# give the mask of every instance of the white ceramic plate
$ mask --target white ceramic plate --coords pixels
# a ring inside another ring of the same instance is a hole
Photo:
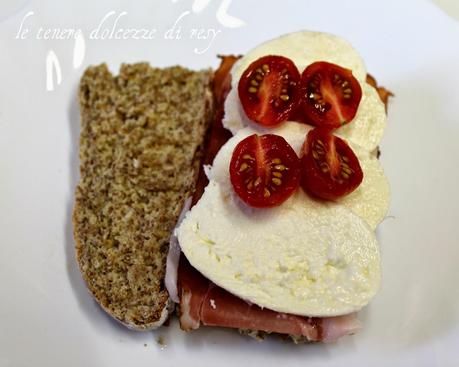
[[[225,13],[225,0],[195,1],[193,13],[191,0],[167,1],[30,1],[26,4],[9,0],[0,15],[0,317],[0,366],[179,366],[259,366],[459,366],[459,194],[459,22],[430,1],[252,1],[234,0]],[[202,329],[191,334],[182,333],[176,323],[155,332],[138,333],[126,330],[103,313],[87,293],[75,263],[70,216],[73,190],[78,178],[77,147],[79,126],[76,87],[85,66],[106,61],[115,72],[121,62],[147,61],[159,66],[179,63],[194,68],[217,66],[216,54],[243,53],[261,41],[298,29],[320,30],[338,34],[351,41],[363,56],[370,72],[395,93],[389,107],[389,124],[382,146],[382,162],[392,186],[392,203],[389,215],[378,230],[383,256],[383,284],[379,294],[361,316],[365,326],[363,332],[334,344],[297,346],[275,339],[260,343],[228,330]],[[90,33],[112,9],[116,14],[100,28],[113,27],[113,17],[121,15],[117,28],[158,28],[158,37],[152,40],[90,40]],[[47,28],[82,28],[86,41],[36,39],[40,27]],[[190,28],[221,29],[207,51],[198,54],[209,45],[209,40],[189,40]],[[186,10],[192,11],[178,22],[185,35],[179,40],[162,39],[163,33]],[[455,1],[436,0],[454,16],[458,9]],[[156,341],[161,335],[168,346],[162,347]],[[47,58],[53,77],[47,81]],[[25,19],[19,33],[21,22],[29,10],[34,13]],[[57,78],[57,63],[62,79]]]

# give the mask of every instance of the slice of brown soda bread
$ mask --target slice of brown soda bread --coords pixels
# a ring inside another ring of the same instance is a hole
[[[181,67],[153,68],[145,63],[122,65],[118,76],[113,76],[105,64],[87,69],[81,80],[79,92],[81,115],[80,160],[80,180],[76,189],[73,219],[77,260],[84,279],[91,293],[106,312],[128,327],[141,330],[157,327],[166,320],[172,304],[164,284],[165,268],[170,236],[186,199],[193,193],[198,173],[206,131],[213,117],[212,70],[191,71]]]

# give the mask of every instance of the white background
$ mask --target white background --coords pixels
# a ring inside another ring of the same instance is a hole
[[[217,21],[216,14],[220,0],[214,0],[199,14],[192,13],[182,25],[186,28],[199,27],[222,29],[211,48],[200,56],[192,51],[203,43],[163,40],[88,40],[83,66],[77,69],[72,67],[73,41],[15,39],[22,17],[31,9],[35,14],[25,22],[33,33],[40,27],[82,28],[87,35],[110,10],[127,11],[121,26],[167,29],[184,10],[191,10],[191,1],[50,1],[28,1],[11,15],[12,7],[5,3],[0,21],[0,366],[179,366],[259,366],[459,366],[459,360],[459,103],[459,23],[430,1],[299,1],[289,0],[276,1],[233,0],[228,12],[246,22],[241,28],[226,28]],[[70,218],[73,192],[78,176],[77,148],[79,123],[76,89],[85,66],[106,61],[114,72],[120,63],[145,60],[156,66],[179,64],[194,68],[217,66],[216,54],[243,53],[262,41],[299,29],[327,31],[348,39],[364,57],[369,71],[396,94],[390,104],[388,126],[382,145],[382,162],[392,187],[392,202],[389,216],[378,229],[383,261],[383,284],[379,294],[361,316],[365,324],[364,330],[335,344],[298,346],[275,339],[260,343],[228,330],[204,328],[189,335],[181,332],[176,323],[155,332],[136,333],[120,326],[103,313],[88,294],[76,266]],[[52,91],[46,91],[45,58],[52,48],[62,67],[62,83]],[[167,345],[164,349],[155,341],[162,335]]]

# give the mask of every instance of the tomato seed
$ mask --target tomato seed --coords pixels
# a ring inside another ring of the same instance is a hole
[[[239,172],[242,172],[248,168],[248,165],[246,163],[242,163],[240,167]]]
[[[286,101],[288,101],[290,99],[289,95],[282,95],[280,96],[281,100]]]

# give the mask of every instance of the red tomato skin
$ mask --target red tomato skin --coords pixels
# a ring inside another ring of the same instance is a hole
[[[300,181],[300,162],[298,157],[293,149],[283,137],[272,134],[266,134],[259,137],[255,134],[246,138],[237,144],[233,152],[229,169],[231,182],[234,190],[241,200],[251,207],[260,208],[265,208],[274,207],[280,205],[284,202],[298,189]],[[255,163],[252,164],[253,171],[262,173],[260,175],[248,176],[246,172],[240,169],[243,163],[250,164],[250,162],[244,159],[244,155],[250,155],[255,158]],[[282,171],[281,185],[277,186],[272,183],[273,179],[278,178],[273,176],[273,172],[281,172],[276,169],[277,163],[272,163],[274,159],[281,159],[281,165],[285,167]],[[258,189],[248,190],[247,185],[248,180],[255,181],[257,177],[261,177],[261,183]],[[255,144],[257,144],[256,139],[258,139],[259,149],[263,149],[264,164],[257,161],[260,154],[257,155]],[[262,196],[266,188],[270,191],[269,197]],[[257,171],[257,164],[260,164],[259,171]],[[269,167],[267,169],[266,162],[268,162]]]
[[[335,64],[324,62],[315,62],[307,67],[303,72],[301,78],[301,99],[300,106],[294,114],[294,118],[299,121],[319,127],[321,126],[335,129],[351,122],[357,113],[362,96],[362,89],[359,82],[353,75],[351,70],[343,68]],[[333,102],[331,98],[323,97],[323,105],[319,104],[326,112],[319,112],[316,101],[308,97],[312,93],[309,86],[312,79],[317,74],[321,75],[320,87],[330,92],[335,98]],[[332,78],[336,75],[339,75],[340,81],[335,83]],[[343,92],[348,90],[351,91],[347,97]],[[343,83],[347,83],[344,88]]]
[[[241,76],[238,85],[238,94],[244,111],[248,118],[252,121],[266,127],[274,127],[289,119],[293,112],[298,109],[300,102],[300,74],[294,63],[286,57],[273,55],[269,55],[260,58],[251,63]],[[288,101],[284,101],[270,94],[263,99],[258,95],[262,92],[253,93],[249,93],[250,87],[262,89],[252,85],[253,79],[258,83],[264,84],[268,91],[277,90],[281,93],[282,88],[286,88],[287,92],[283,94],[288,95]],[[264,65],[269,65],[273,76],[265,81],[256,79],[258,70],[262,70]],[[275,75],[272,73],[280,73],[284,70],[288,70],[288,83],[284,85],[279,75]],[[276,107],[277,103],[280,106]],[[266,107],[264,110],[263,105]]]
[[[302,150],[303,154],[300,159],[301,169],[301,186],[305,192],[317,198],[334,201],[353,192],[361,183],[363,179],[363,172],[357,157],[347,143],[341,138],[332,135],[332,129],[322,127],[311,130],[308,134]],[[323,172],[314,158],[312,152],[312,143],[317,139],[321,139],[328,148],[329,144],[325,142],[331,137],[334,141],[337,151],[340,156],[346,155],[348,161],[348,165],[353,172],[348,179],[340,183],[338,180]]]

